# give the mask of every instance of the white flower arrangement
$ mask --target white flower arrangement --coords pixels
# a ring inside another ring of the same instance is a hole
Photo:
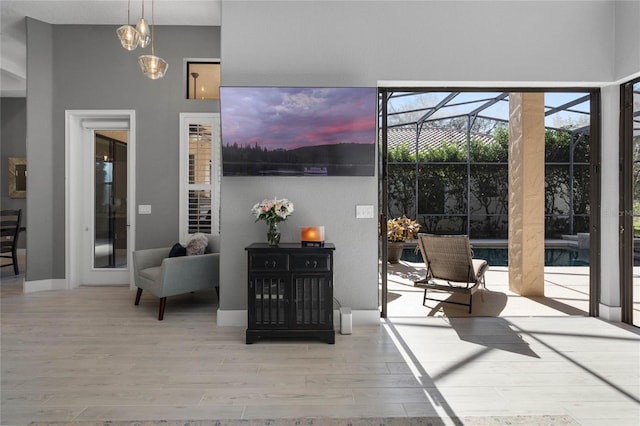
[[[256,218],[256,221],[263,220],[269,224],[281,222],[286,220],[288,216],[292,214],[294,210],[294,206],[292,202],[285,198],[279,200],[275,198],[273,199],[266,199],[254,205],[251,210]]]

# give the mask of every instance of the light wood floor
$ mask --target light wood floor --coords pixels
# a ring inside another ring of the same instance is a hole
[[[380,326],[355,326],[352,335],[337,335],[335,346],[313,341],[266,341],[246,346],[242,327],[216,327],[216,293],[196,293],[169,299],[164,322],[157,321],[157,299],[143,294],[140,306],[133,306],[135,293],[124,287],[82,287],[74,290],[21,294],[9,269],[3,267],[1,288],[1,425],[25,425],[32,421],[179,420],[198,419],[318,417],[441,416],[448,425],[452,416],[568,415],[583,425],[638,425],[640,421],[640,337],[638,329],[583,316],[521,316],[452,318],[444,316],[397,317],[381,321]]]

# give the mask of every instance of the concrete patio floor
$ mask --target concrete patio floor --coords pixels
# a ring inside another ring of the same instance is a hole
[[[474,294],[472,315],[468,314],[467,307],[448,303],[442,303],[427,300],[427,307],[422,305],[424,290],[414,287],[413,281],[424,278],[426,271],[424,264],[401,261],[399,264],[388,264],[388,301],[387,312],[389,317],[440,316],[452,317],[483,316],[505,317],[510,316],[587,316],[589,303],[589,268],[584,266],[562,267],[545,267],[545,297],[523,297],[509,290],[508,281],[508,267],[491,267],[486,274],[486,288]],[[431,298],[467,301],[462,296],[445,293],[429,292]],[[640,294],[640,289],[635,289],[634,294]]]

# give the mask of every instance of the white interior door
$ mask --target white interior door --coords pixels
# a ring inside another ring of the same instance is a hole
[[[66,115],[66,251],[67,289],[85,285],[132,284],[132,252],[135,246],[135,110],[67,110]]]

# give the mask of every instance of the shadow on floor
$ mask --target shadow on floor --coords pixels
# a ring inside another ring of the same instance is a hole
[[[505,293],[485,289],[481,289],[474,294],[472,305],[472,313],[469,313],[467,306],[458,305],[449,302],[462,303],[468,303],[468,296],[460,294],[439,293],[429,290],[429,297],[437,298],[438,293],[442,297],[442,301],[438,302],[431,300],[426,300],[426,306],[432,307],[428,314],[430,316],[463,317],[499,317],[506,306],[508,298]]]

